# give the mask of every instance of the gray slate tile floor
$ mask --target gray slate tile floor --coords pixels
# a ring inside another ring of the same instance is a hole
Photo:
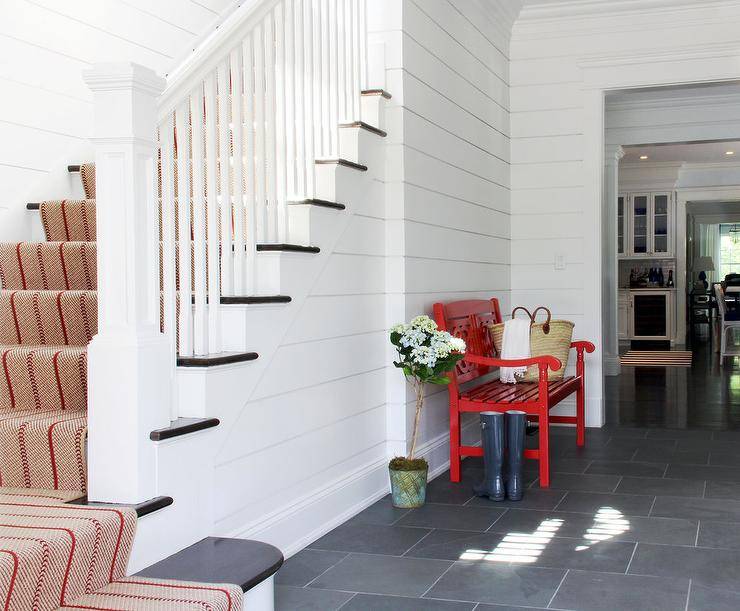
[[[452,485],[446,472],[429,484],[427,505],[419,510],[395,510],[387,496],[291,557],[277,575],[277,610],[480,611],[551,609],[582,611],[719,611],[740,609],[740,446],[740,432],[644,428],[611,426],[588,432],[586,450],[577,450],[572,429],[556,429],[552,439],[553,485],[549,490],[539,489],[535,464],[527,464],[529,487],[522,501],[497,503],[474,497],[470,488],[482,475],[481,459],[466,459],[462,483]]]

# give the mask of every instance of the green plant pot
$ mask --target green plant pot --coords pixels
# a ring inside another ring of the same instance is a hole
[[[399,508],[415,508],[423,506],[425,502],[428,468],[416,470],[394,470],[389,468],[392,499],[393,506]]]

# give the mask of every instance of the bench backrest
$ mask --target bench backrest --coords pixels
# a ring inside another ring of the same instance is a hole
[[[434,318],[440,330],[447,330],[451,335],[464,339],[467,345],[467,352],[478,355],[491,357],[496,356],[492,339],[489,330],[489,325],[502,322],[498,299],[492,298],[488,300],[470,300],[451,302],[446,304],[436,303],[433,307]],[[490,367],[476,365],[463,360],[459,362],[456,369],[450,374],[453,386],[464,383],[489,373]]]

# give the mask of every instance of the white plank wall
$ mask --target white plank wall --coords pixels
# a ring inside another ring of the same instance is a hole
[[[88,161],[93,152],[86,141],[91,129],[91,94],[81,79],[81,72],[96,62],[129,61],[143,64],[162,74],[171,68],[216,21],[222,13],[235,4],[230,0],[166,0],[153,3],[140,0],[79,0],[63,3],[52,0],[4,0],[0,5],[0,81],[0,178],[3,188],[0,198],[0,240],[30,240],[30,223],[24,207],[26,201],[38,201],[45,198],[82,197],[78,177],[66,175],[66,164]]]
[[[584,135],[584,79],[580,61],[586,58],[610,59],[637,53],[671,54],[684,52],[687,39],[694,45],[735,43],[739,40],[740,12],[737,6],[709,7],[698,1],[689,8],[664,2],[663,7],[642,9],[638,24],[632,14],[620,12],[619,2],[586,15],[554,18],[535,8],[524,8],[515,26],[511,43],[511,188],[512,302],[526,306],[549,305],[555,315],[576,321],[576,335],[600,342],[601,336],[598,308],[600,288],[593,285],[601,255],[584,248],[598,228],[590,225],[594,207],[602,204],[586,195],[588,183]],[[692,122],[689,111],[658,109],[650,116],[642,111],[641,118],[628,109],[616,110],[607,114],[609,141],[624,144],[640,142],[667,142],[675,131],[674,124]],[[587,424],[599,424],[602,394],[600,365],[591,360],[594,380],[588,387]],[[565,257],[565,270],[555,270],[554,262],[557,255]],[[639,75],[639,64],[629,68]],[[702,123],[702,119],[695,114],[692,121]],[[734,112],[726,105],[724,115]]]
[[[386,55],[389,62],[388,82],[393,94],[386,120],[391,132],[389,175],[389,202],[391,218],[397,219],[396,239],[390,252],[403,260],[403,279],[389,278],[390,293],[398,293],[388,324],[430,312],[435,301],[499,297],[504,312],[510,310],[510,178],[508,38],[493,18],[475,3],[458,0],[406,0],[400,2],[403,22],[402,32],[393,31],[388,23],[371,24],[370,31],[381,32],[386,39]],[[433,471],[449,459],[446,437],[448,430],[447,391],[431,385],[419,443],[428,449]],[[389,369],[389,440],[392,453],[403,451],[411,433],[412,398],[397,371]],[[468,431],[477,437],[474,425]],[[506,4],[495,2],[490,9]]]

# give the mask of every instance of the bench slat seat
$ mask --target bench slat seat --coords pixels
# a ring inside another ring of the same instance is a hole
[[[491,409],[490,402],[505,404],[529,403],[537,401],[539,393],[539,383],[527,383],[507,384],[494,380],[464,392],[460,396],[460,411],[478,411]],[[575,376],[569,376],[560,380],[548,382],[549,407],[552,408],[564,398],[579,388],[580,378]],[[472,406],[468,403],[479,404]]]

